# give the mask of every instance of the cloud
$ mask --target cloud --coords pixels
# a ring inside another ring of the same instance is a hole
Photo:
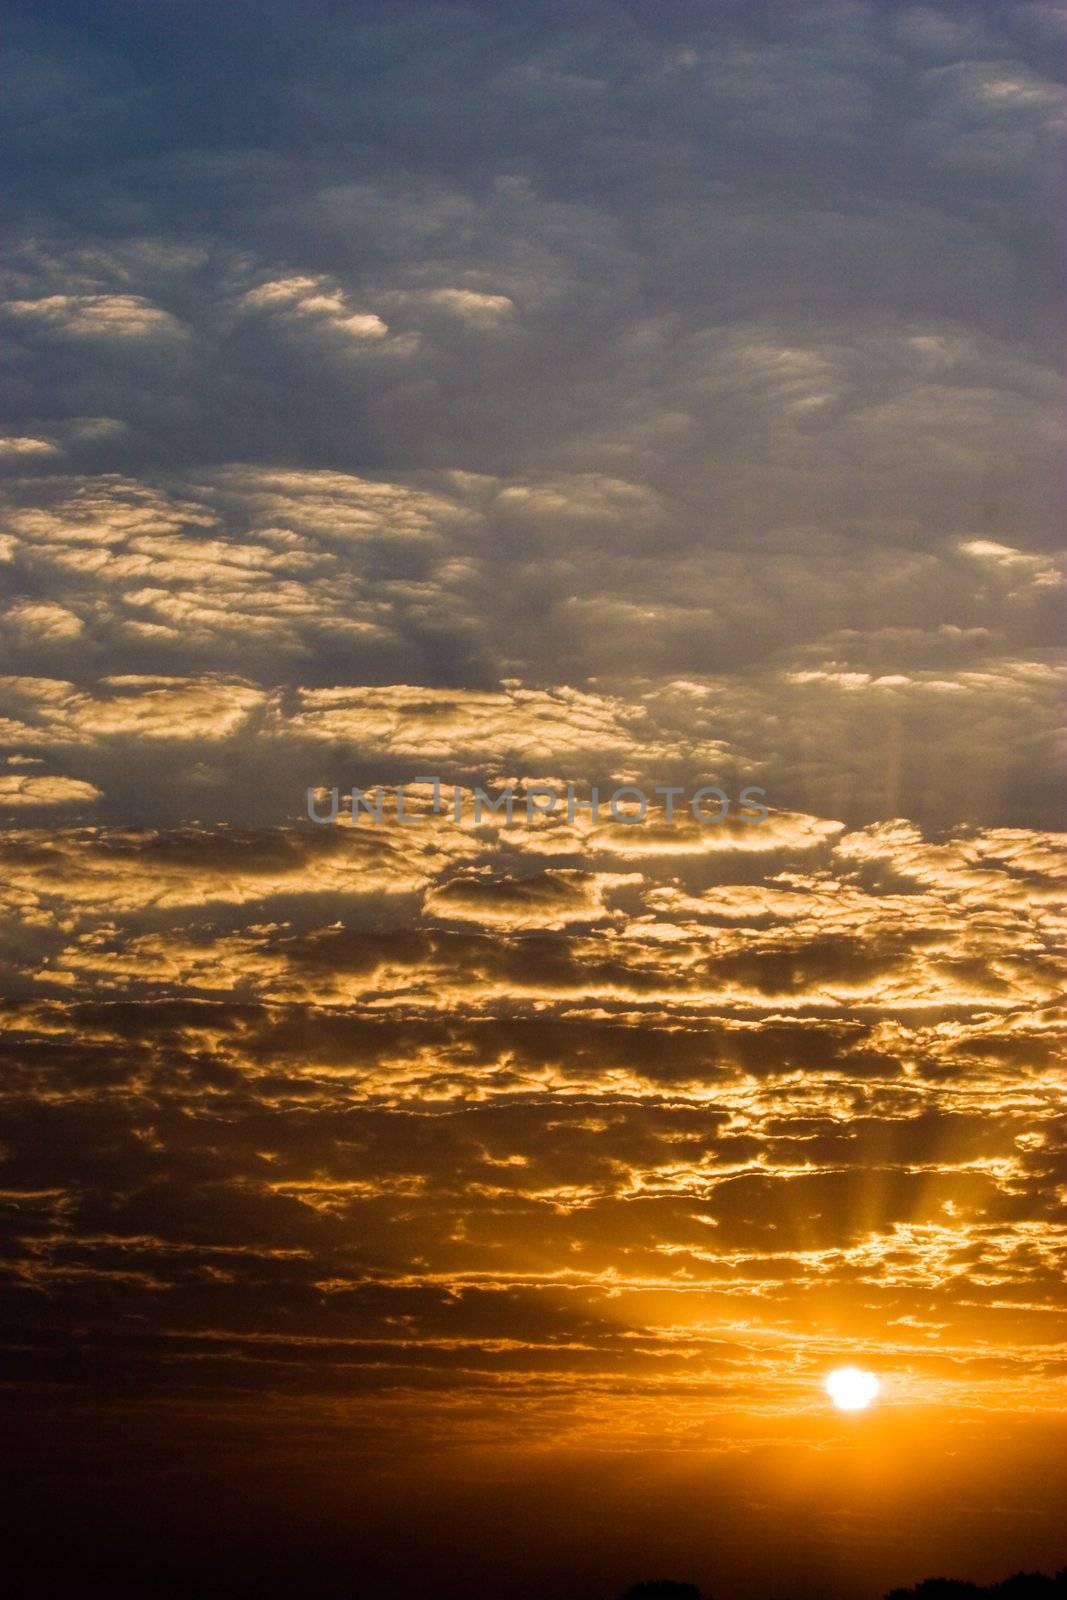
[[[77,615],[65,607],[57,604],[25,601],[8,607],[0,616],[0,626],[29,640],[43,639],[53,643],[75,639],[83,632],[84,624]]]
[[[288,729],[321,741],[346,740],[369,754],[413,760],[458,762],[496,767],[507,761],[541,765],[566,757],[623,757],[640,741],[645,722],[642,710],[605,696],[570,690],[533,690],[514,684],[500,690],[480,692],[393,685],[362,689],[344,688],[305,689],[299,694]]]
[[[264,699],[262,692],[246,684],[128,676],[111,679],[98,699],[61,680],[10,677],[0,682],[9,706],[24,722],[10,723],[9,732],[16,744],[21,737],[40,747],[93,742],[130,735],[138,739],[197,742],[226,739]]]
[[[0,809],[81,805],[100,799],[100,791],[87,782],[59,776],[15,775],[0,775]]]
[[[27,436],[0,436],[0,459],[9,459],[18,461],[27,457],[31,459],[51,456],[61,453],[58,446],[53,441]]]
[[[353,311],[344,294],[327,280],[308,277],[295,276],[283,279],[270,280],[243,294],[243,305],[250,310],[266,310],[278,313],[288,318],[308,318],[357,340],[382,340],[388,336],[389,328],[376,313]]]
[[[395,290],[387,291],[383,297],[385,302],[413,308],[417,311],[421,308],[444,313],[459,319],[475,328],[490,329],[499,327],[516,312],[515,302],[507,295],[482,292],[471,288],[453,287],[403,291]]]
[[[32,300],[9,300],[0,304],[0,309],[17,323],[76,338],[137,339],[159,337],[172,338],[182,333],[181,325],[172,315],[137,295],[70,295],[58,294]]]
[[[542,873],[518,880],[476,875],[447,880],[434,887],[425,898],[424,910],[437,917],[492,927],[533,927],[560,929],[572,923],[596,921],[609,914],[603,897],[615,887],[642,882],[639,874],[587,874],[571,869],[549,869]]]

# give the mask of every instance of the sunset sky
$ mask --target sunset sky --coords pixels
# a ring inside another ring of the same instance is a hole
[[[4,1455],[22,1596],[84,1592],[326,1600],[610,1600],[641,1577],[678,1577],[723,1600],[874,1600],[894,1584],[1067,1566],[1063,1060],[1062,77],[1067,10],[1058,0],[642,0],[8,0],[0,384],[0,1056]],[[765,790],[766,822],[504,816],[472,821],[473,788]],[[406,785],[414,823],[307,819],[307,790]],[[843,1365],[881,1381],[868,1411],[837,1412],[823,1385]],[[461,789],[463,815],[432,814],[428,777]]]

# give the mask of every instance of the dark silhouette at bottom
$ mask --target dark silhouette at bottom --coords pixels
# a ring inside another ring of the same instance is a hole
[[[911,1589],[896,1588],[887,1594],[883,1600],[1067,1600],[1067,1568],[1052,1576],[1036,1573],[1019,1573],[991,1586],[980,1586],[968,1582],[940,1577],[923,1580]],[[710,1596],[703,1596],[694,1584],[672,1580],[646,1580],[629,1587],[619,1600],[711,1600]]]
[[[991,1586],[978,1586],[967,1582],[939,1577],[925,1580],[910,1589],[893,1589],[884,1600],[1067,1600],[1067,1568],[1052,1576],[1036,1573],[1019,1573]]]

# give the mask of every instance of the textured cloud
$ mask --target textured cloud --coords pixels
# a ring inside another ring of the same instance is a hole
[[[0,436],[0,460],[6,459],[39,458],[58,454],[58,448],[53,442],[29,436]]]
[[[180,332],[180,326],[171,315],[136,295],[68,295],[58,294],[34,300],[10,300],[0,304],[0,309],[16,324],[50,333],[81,338],[139,339],[160,336],[170,337]]]
[[[530,926],[552,930],[571,923],[597,921],[607,914],[603,892],[620,884],[641,882],[640,874],[586,874],[568,869],[550,870],[518,880],[501,880],[478,874],[444,881],[426,897],[425,909],[438,917],[489,926]]]
[[[264,702],[262,692],[249,685],[212,681],[130,676],[110,679],[96,696],[67,681],[25,677],[4,680],[5,703],[19,719],[6,730],[15,742],[24,739],[35,745],[88,744],[124,735],[145,739],[198,742],[223,739],[243,723],[252,709]]]
[[[15,775],[0,775],[0,809],[20,808],[38,806],[84,805],[100,798],[100,793],[91,784],[59,776]]]

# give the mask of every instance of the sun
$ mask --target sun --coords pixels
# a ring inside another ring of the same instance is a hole
[[[824,1387],[837,1408],[844,1411],[858,1411],[866,1409],[877,1396],[880,1390],[880,1381],[874,1373],[851,1365],[833,1370],[826,1379]]]

